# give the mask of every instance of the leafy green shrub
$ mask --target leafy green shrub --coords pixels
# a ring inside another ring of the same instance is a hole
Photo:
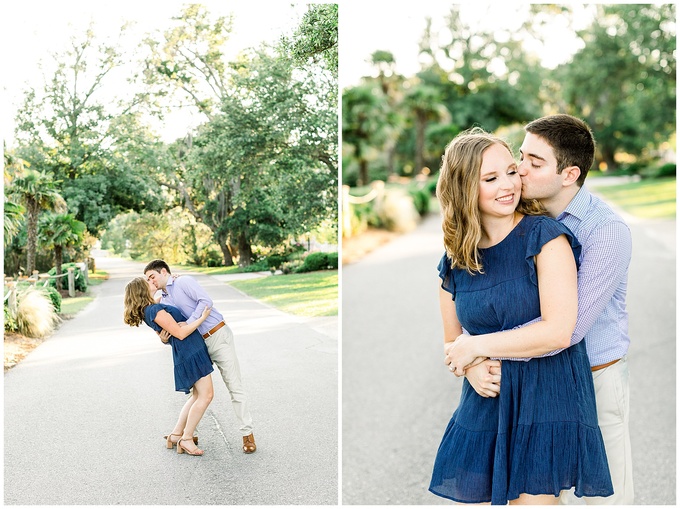
[[[328,253],[328,263],[329,269],[338,269],[338,252],[330,252],[332,253]]]
[[[269,271],[270,269],[266,259],[262,259],[243,268],[243,272],[258,272]]]
[[[351,234],[356,235],[364,232],[369,226],[379,228],[383,226],[382,222],[373,206],[373,202],[369,202],[362,204],[353,204],[351,207],[351,215],[350,219],[351,229]]]
[[[62,298],[60,293],[54,288],[50,286],[44,286],[39,288],[50,300],[54,308],[55,312],[60,313],[61,309]]]
[[[287,256],[278,254],[273,254],[268,256],[263,260],[267,263],[268,268],[272,270],[279,269],[283,263],[287,261]]]
[[[298,272],[298,269],[302,266],[304,262],[298,259],[294,259],[283,263],[281,267],[282,274],[288,274]]]
[[[329,264],[328,261],[328,257],[327,253],[321,252],[315,252],[309,254],[304,260],[303,264],[295,272],[309,272],[327,269]]]
[[[78,264],[71,262],[62,265],[62,273],[67,274],[68,268],[75,267],[75,290],[82,292],[87,292],[87,284]],[[62,278],[62,289],[68,289],[68,276],[64,275]],[[49,286],[56,288],[56,278],[49,279]],[[47,273],[52,276],[56,275],[56,268],[52,267]]]
[[[222,266],[223,262],[223,256],[221,252],[215,249],[210,248],[205,251],[205,262],[208,267],[218,267]]]
[[[409,193],[413,199],[414,204],[420,216],[423,217],[429,213],[430,203],[430,196],[429,192],[425,189],[414,189],[409,191]]]
[[[16,332],[18,327],[16,319],[11,312],[7,304],[5,302],[4,309],[4,330],[8,332]]]
[[[677,175],[676,170],[676,163],[667,163],[660,166],[655,173],[655,178],[668,177],[674,177]]]
[[[651,164],[639,172],[641,177],[647,179],[651,179],[667,177],[676,177],[676,163],[666,163],[659,166],[655,166],[651,165]]]
[[[637,161],[626,165],[623,165],[615,171],[608,171],[607,174],[610,175],[624,175],[622,176],[640,174],[648,166],[647,163],[641,161]]]

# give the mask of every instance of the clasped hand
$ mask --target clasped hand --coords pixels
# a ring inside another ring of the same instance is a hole
[[[158,334],[160,338],[163,343],[168,343],[171,336],[165,329],[162,329]]]
[[[447,343],[445,347],[445,363],[456,376],[463,376],[468,368],[478,364],[484,359],[477,356],[473,351],[473,342],[474,338],[466,334],[462,334],[458,336],[454,342]]]
[[[501,371],[501,361],[497,360],[492,360],[485,357],[475,356],[470,347],[472,342],[475,339],[468,335],[462,334],[454,342],[445,344],[445,362],[456,376],[465,376],[472,387],[481,397],[496,397],[500,393]]]

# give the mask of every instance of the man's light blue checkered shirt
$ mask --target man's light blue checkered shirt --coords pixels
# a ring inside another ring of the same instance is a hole
[[[555,218],[572,231],[582,246],[578,276],[578,314],[576,327],[571,340],[572,346],[585,338],[591,366],[601,365],[619,359],[627,353],[630,341],[628,333],[628,315],[625,302],[627,288],[628,270],[632,252],[632,238],[628,225],[605,203],[582,187],[564,211]]]
[[[172,305],[180,309],[183,315],[187,318],[186,322],[191,323],[197,320],[201,315],[206,306],[213,307],[213,301],[207,293],[192,276],[178,276],[170,277],[166,284],[166,291],[162,292],[161,303]],[[213,328],[217,324],[223,320],[223,316],[214,307],[207,319],[198,327],[198,331],[203,335]]]
[[[632,250],[632,238],[628,226],[605,202],[590,193],[584,186],[577,193],[567,207],[556,219],[569,228],[582,246],[578,276],[578,310],[576,326],[571,339],[571,346],[584,339],[591,366],[598,366],[621,358],[627,353],[630,341],[628,333],[628,316],[625,304],[629,266]],[[503,357],[499,359],[527,361],[531,358],[512,358]],[[555,355],[564,349],[559,349],[538,357]],[[540,317],[520,326],[521,327],[540,321]]]

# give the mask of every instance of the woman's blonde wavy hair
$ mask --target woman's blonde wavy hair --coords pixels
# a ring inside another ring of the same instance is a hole
[[[124,298],[124,323],[133,326],[139,326],[144,320],[144,310],[147,306],[155,303],[148,286],[147,280],[143,277],[137,277],[129,282],[125,287]]]
[[[479,257],[478,245],[482,237],[482,228],[479,207],[479,191],[480,171],[484,152],[493,145],[500,144],[512,153],[508,144],[503,140],[486,132],[480,128],[476,127],[460,133],[448,144],[444,153],[436,190],[436,195],[440,204],[442,216],[442,227],[444,235],[444,245],[448,256],[451,260],[451,268],[458,268],[466,270],[470,273],[483,273],[483,267]],[[540,215],[546,212],[538,201],[521,199],[516,211],[526,215]]]

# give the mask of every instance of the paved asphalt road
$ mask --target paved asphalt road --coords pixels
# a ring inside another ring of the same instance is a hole
[[[443,251],[439,217],[433,214],[413,233],[398,238],[357,263],[343,267],[342,301],[343,371],[342,504],[451,504],[427,491],[437,447],[460,395],[461,381],[450,374],[443,364],[441,320],[438,307],[436,266]],[[628,305],[631,342],[629,357],[631,393],[631,422],[636,504],[676,504],[676,411],[675,222],[630,221],[634,245],[629,277]]]
[[[215,397],[198,428],[200,446],[206,450],[204,457],[191,457],[166,449],[162,436],[171,430],[186,397],[174,390],[171,352],[148,327],[131,328],[122,322],[124,284],[143,270],[143,264],[100,257],[97,266],[110,272],[111,278],[93,290],[99,295],[91,304],[4,376],[4,504],[197,505],[338,504],[338,368],[337,325],[328,320],[307,321],[278,311],[248,297],[213,277],[196,275],[233,329],[244,382],[250,399],[258,451],[251,455],[242,454],[242,441],[226,389],[216,369],[213,375]]]

